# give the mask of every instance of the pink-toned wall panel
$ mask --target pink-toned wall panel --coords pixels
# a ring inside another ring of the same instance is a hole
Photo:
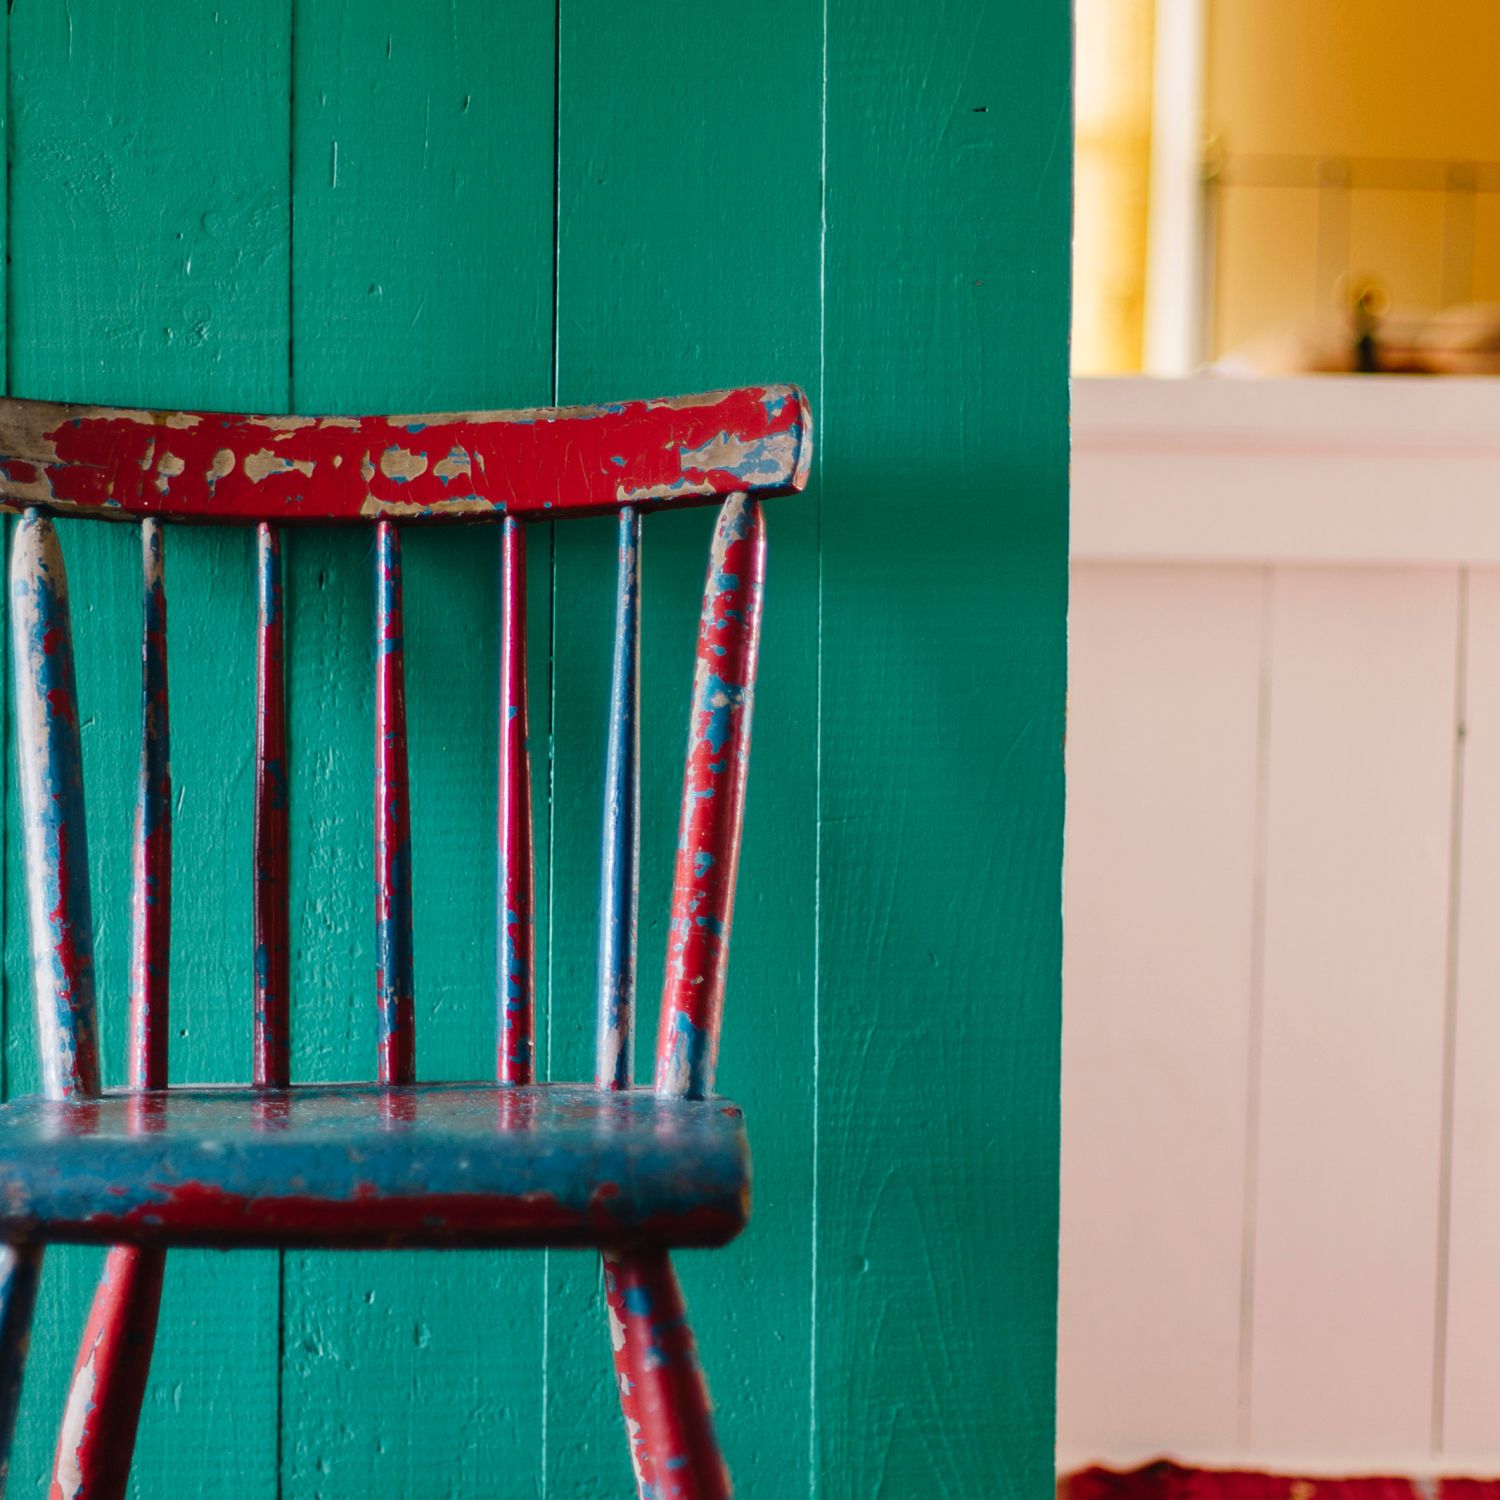
[[[1081,567],[1074,568],[1071,604],[1063,1114],[1059,1448],[1065,1462],[1105,1455],[1122,1462],[1159,1453],[1167,1436],[1196,1449],[1226,1451],[1236,1439],[1240,1350],[1240,1289],[1258,722],[1267,573],[1259,568]]]
[[[1500,1473],[1500,548],[1494,382],[1317,380],[1076,383],[1064,1062],[1059,1459],[1130,1462],[1155,1454],[1304,1472]],[[1266,606],[1253,652],[1247,611],[1261,588]],[[1238,754],[1249,724],[1262,736],[1248,768]]]
[[[1468,592],[1460,569],[1121,563],[1075,564],[1071,642],[1059,1403],[1059,1459],[1132,1462],[1160,1453],[1296,1469],[1500,1470],[1500,1088],[1500,926],[1487,917],[1500,900],[1500,570],[1476,570]],[[1468,747],[1465,787],[1454,787],[1460,633],[1467,642]],[[1463,815],[1462,924],[1452,928],[1453,829]],[[1455,1120],[1445,1199],[1445,1119]],[[1450,996],[1457,1009],[1449,1077]]]
[[[1255,1157],[1248,1447],[1290,1461],[1346,1456],[1355,1463],[1399,1465],[1430,1450],[1443,1100],[1443,1052],[1459,584],[1457,569],[1278,569],[1272,596],[1262,1021]]]
[[[1459,854],[1453,1054],[1453,1122],[1441,1401],[1438,1416],[1441,1447],[1459,1465],[1493,1472],[1500,1468],[1500,568],[1472,569],[1468,578],[1462,833]]]

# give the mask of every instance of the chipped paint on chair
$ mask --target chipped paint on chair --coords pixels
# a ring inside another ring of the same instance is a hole
[[[0,1106],[0,1446],[8,1452],[44,1244],[65,1241],[110,1245],[59,1432],[53,1496],[123,1496],[150,1362],[168,1248],[596,1246],[602,1256],[616,1379],[640,1500],[720,1500],[730,1489],[670,1250],[726,1243],[748,1219],[749,1158],[740,1111],[713,1093],[746,781],[765,569],[764,497],[800,490],[808,475],[812,438],[806,399],[792,387],[759,387],[670,400],[524,412],[320,419],[147,412],[0,400],[0,510],[23,510],[12,541],[11,608],[33,978],[45,1095]],[[489,520],[500,529],[500,674],[495,1083],[417,1083],[400,526]],[[374,1084],[292,1086],[289,1075],[288,786],[280,528],[291,522],[372,523],[375,535],[375,1077]],[[258,596],[250,1087],[168,1086],[171,818],[164,527],[167,521],[255,524]],[[535,1082],[533,842],[526,686],[525,519],[615,512],[618,556],[601,855],[596,1074],[591,1084]],[[142,731],[133,870],[129,1088],[100,1092],[79,726],[66,576],[51,513],[138,520],[143,556]],[[633,1077],[640,815],[640,632],[643,511],[720,501],[700,619],[654,1088],[635,1089]]]

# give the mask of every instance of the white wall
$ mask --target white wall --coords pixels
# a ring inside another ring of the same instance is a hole
[[[1059,1434],[1059,1463],[1132,1462],[1160,1454],[1300,1470],[1500,1471],[1500,383],[1327,380],[1258,383],[1079,382],[1075,411],[1075,521],[1068,758]]]

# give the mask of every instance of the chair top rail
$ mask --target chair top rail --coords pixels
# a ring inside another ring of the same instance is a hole
[[[812,444],[810,408],[800,388],[774,384],[679,397],[575,407],[355,417],[264,416],[119,408],[0,399],[0,512],[35,506],[54,513],[126,520],[147,517],[201,523],[455,522],[613,512],[625,506],[652,509],[707,503],[733,493],[767,496],[802,490],[808,477]]]

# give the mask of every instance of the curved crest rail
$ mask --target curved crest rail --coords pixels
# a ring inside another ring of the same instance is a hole
[[[269,416],[121,408],[0,399],[0,511],[41,510],[118,519],[156,518],[202,523],[470,522],[550,513],[586,514],[700,504],[740,492],[761,498],[803,488],[811,459],[811,416],[805,395],[794,386],[768,385],[679,397],[560,408],[353,417]]]

